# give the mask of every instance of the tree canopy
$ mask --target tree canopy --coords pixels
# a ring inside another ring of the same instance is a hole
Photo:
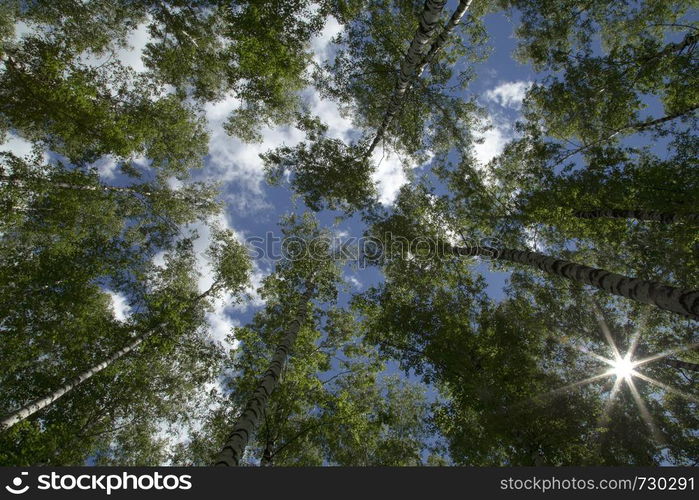
[[[696,465],[699,454],[699,353],[699,142],[696,135],[699,101],[697,1],[527,0],[251,0],[247,1],[7,0],[0,4],[0,465],[151,465],[340,466]]]

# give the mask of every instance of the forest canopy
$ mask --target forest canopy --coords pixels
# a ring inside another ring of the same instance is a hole
[[[0,466],[114,465],[341,466],[699,465],[699,153],[699,1],[682,0],[257,0],[229,2],[214,0],[0,0]]]

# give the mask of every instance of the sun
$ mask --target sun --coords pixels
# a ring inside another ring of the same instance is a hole
[[[615,400],[623,387],[627,388],[638,408],[640,416],[647,425],[657,443],[662,443],[665,439],[653,422],[653,419],[641,395],[636,386],[636,379],[649,383],[659,389],[676,394],[699,405],[699,397],[684,392],[657,380],[643,373],[643,367],[648,364],[668,357],[675,354],[699,348],[699,342],[679,346],[662,351],[644,358],[636,357],[636,351],[641,333],[640,327],[631,337],[627,351],[623,354],[619,350],[614,342],[612,334],[601,313],[597,314],[598,322],[611,351],[611,358],[600,355],[592,351],[584,345],[577,344],[563,334],[553,338],[578,350],[584,354],[608,366],[606,370],[579,381],[574,382],[557,389],[550,391],[545,394],[555,394],[573,389],[615,376],[615,380],[611,387],[605,407],[600,416],[600,427],[607,427],[611,417],[610,411]]]
[[[629,379],[634,373],[634,369],[635,363],[630,360],[630,355],[628,354],[622,358],[620,357],[612,363],[612,369],[614,374],[619,378]]]

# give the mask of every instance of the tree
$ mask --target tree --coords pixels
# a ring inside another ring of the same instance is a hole
[[[447,93],[448,82],[455,76],[449,65],[463,55],[474,61],[478,58],[478,45],[482,42],[483,30],[478,20],[479,8],[461,33],[454,33],[470,2],[462,2],[443,28],[439,29],[444,2],[428,2],[423,3],[372,2],[364,11],[351,10],[338,16],[347,28],[336,40],[342,47],[333,59],[317,69],[315,76],[322,94],[341,103],[344,112],[352,117],[357,127],[377,129],[376,133],[347,145],[342,140],[326,136],[327,126],[302,115],[296,125],[307,133],[307,141],[295,147],[283,146],[263,155],[270,182],[279,183],[286,171],[291,173],[291,186],[314,211],[323,208],[344,210],[347,214],[372,208],[375,203],[375,188],[372,176],[376,168],[371,156],[379,142],[388,140],[405,165],[426,160],[425,152],[428,148],[445,155],[455,142],[463,142],[470,136],[468,125],[474,120],[478,109],[474,102],[465,102]],[[464,88],[471,74],[467,70],[458,77]],[[430,71],[421,81],[421,75],[429,65]],[[417,5],[423,6],[418,17],[415,12]],[[410,44],[405,50],[401,49],[409,40]],[[420,24],[415,32],[416,20]]]
[[[426,58],[426,54],[429,49],[428,45],[438,27],[441,12],[447,2],[427,0],[419,19],[419,27],[412,40],[400,68],[399,78],[381,124],[366,153],[367,158],[371,154],[383,135],[385,130],[400,106],[400,101],[414,78],[419,78],[423,66],[422,61]]]
[[[699,319],[699,292],[680,289],[670,286],[635,278],[631,278],[607,271],[602,269],[598,269],[561,259],[557,259],[543,254],[526,250],[516,250],[505,248],[496,248],[484,246],[472,248],[455,246],[449,250],[459,256],[483,256],[525,265],[536,267],[544,271],[599,288],[613,294],[618,295],[645,303],[695,319]]]
[[[429,408],[425,398],[425,387],[384,375],[385,365],[377,357],[375,350],[361,342],[358,319],[348,311],[331,306],[327,310],[316,308],[313,321],[306,322],[297,337],[292,355],[283,369],[280,383],[269,397],[261,414],[256,432],[252,434],[240,463],[244,465],[279,466],[317,466],[330,464],[348,466],[371,465],[420,465],[427,450]],[[271,306],[257,314],[248,326],[236,329],[233,335],[240,343],[239,349],[231,354],[226,366],[227,378],[218,403],[205,420],[202,429],[194,433],[188,442],[178,448],[172,461],[176,464],[204,465],[212,463],[212,452],[229,434],[230,424],[258,387],[260,373],[267,365],[277,347],[275,330],[282,322],[278,316],[284,310]]]
[[[259,130],[260,125],[288,124],[293,121],[301,105],[297,93],[308,83],[306,69],[310,61],[309,42],[321,30],[332,5],[323,1],[317,4],[304,0],[295,1],[241,2],[232,7],[228,2],[210,1],[197,2],[155,1],[150,9],[154,21],[149,26],[153,40],[145,49],[145,64],[152,69],[159,80],[174,86],[181,95],[191,94],[196,99],[204,101],[217,101],[231,94],[242,101],[242,105],[229,118],[226,125],[228,132],[247,141],[260,141]]]
[[[364,155],[367,159],[380,140],[387,140],[394,150],[412,157],[424,158],[424,149],[432,147],[436,153],[447,151],[456,139],[451,136],[451,128],[441,126],[443,109],[462,136],[469,136],[468,126],[476,109],[475,104],[452,96],[448,90],[449,81],[456,77],[463,89],[471,77],[470,68],[455,76],[452,65],[462,57],[470,61],[478,60],[484,37],[484,31],[479,19],[483,6],[471,6],[471,15],[467,23],[458,24],[459,30],[455,29],[469,4],[461,2],[451,19],[441,29],[443,2],[417,2],[405,3],[387,2],[371,2],[365,9],[345,20],[346,28],[337,41],[341,47],[333,60],[324,64],[318,73],[319,87],[323,93],[339,102],[358,127],[377,130],[371,136],[372,141],[364,147]],[[420,77],[427,67],[429,72]]]
[[[165,304],[161,306],[169,312],[178,311],[178,321],[182,321],[182,317],[187,317],[198,307],[200,302],[210,296],[218,293],[223,289],[227,289],[235,295],[239,295],[247,284],[250,267],[246,251],[242,245],[234,240],[230,234],[220,232],[217,236],[218,241],[213,244],[209,252],[215,260],[217,269],[214,283],[209,289],[189,300],[186,307],[173,309],[174,303]],[[170,326],[167,321],[154,325],[151,319],[145,331],[131,335],[132,339],[129,343],[98,364],[79,374],[46,396],[31,402],[3,418],[0,422],[3,431],[18,423],[46,407],[118,360],[127,355],[155,334],[162,334]],[[164,312],[156,310],[155,316]],[[150,293],[157,297],[158,293]],[[172,297],[167,299],[174,302]]]
[[[3,191],[4,201],[9,212],[13,210],[35,210],[27,200],[40,197],[51,190],[60,189],[83,191],[82,199],[88,199],[91,191],[97,199],[108,193],[122,194],[126,198],[131,197],[143,207],[144,213],[151,212],[157,217],[170,219],[172,224],[185,224],[197,219],[203,220],[221,210],[220,204],[215,200],[219,185],[201,182],[189,182],[176,189],[171,189],[164,177],[158,177],[150,182],[144,182],[123,186],[116,186],[105,184],[93,169],[85,171],[72,165],[60,162],[51,162],[45,163],[39,155],[29,158],[22,159],[10,153],[0,153],[0,182],[5,185]],[[12,197],[22,198],[20,202]]]
[[[302,195],[307,206],[316,212],[325,208],[333,210],[343,209],[348,214],[358,210],[370,208],[376,201],[376,190],[370,177],[373,167],[361,154],[363,145],[348,146],[341,140],[324,137],[328,127],[318,121],[305,121],[299,123],[306,131],[307,137],[313,142],[300,144],[296,147],[281,146],[260,156],[264,160],[268,183],[278,185],[288,170],[292,173],[290,184],[294,191]]]
[[[0,156],[0,351],[0,415],[7,415],[0,437],[0,463],[10,465],[160,465],[164,463],[284,466],[307,465],[688,465],[698,457],[695,319],[699,319],[697,208],[697,30],[687,1],[536,0],[458,1],[449,12],[443,0],[242,1],[116,0],[6,2],[0,17],[0,131],[35,143],[34,157]],[[259,291],[266,305],[227,338],[230,349],[209,339],[206,314],[219,291],[234,301],[243,296],[251,268],[243,246],[210,221],[222,209],[216,185],[188,181],[191,172],[205,163],[208,141],[203,110],[224,100],[235,105],[223,129],[244,141],[261,140],[261,126],[294,125],[307,135],[297,146],[282,145],[262,155],[269,184],[287,183],[312,211],[360,212],[369,240],[363,259],[383,275],[345,308],[340,294],[344,258],[312,215],[285,218],[286,253]],[[539,73],[527,90],[511,140],[494,160],[482,165],[477,144],[490,116],[468,89],[487,51],[484,15],[498,9],[512,15],[518,46],[515,56]],[[312,114],[305,101],[310,86],[335,103],[361,133],[341,138]],[[403,164],[408,181],[392,205],[379,204],[375,181],[385,154]],[[206,255],[215,264],[209,291],[199,291],[194,223],[208,225],[215,244]],[[145,29],[149,36],[139,73],[118,62],[120,50]],[[330,14],[342,27],[322,63],[311,50]],[[96,160],[113,162],[120,174],[112,185],[98,171]],[[190,432],[176,447],[161,429]],[[501,290],[493,272],[505,274],[508,283]],[[405,377],[387,376],[397,361]],[[30,28],[15,38],[16,22]]]
[[[299,333],[312,312],[311,299],[331,299],[337,294],[333,285],[338,278],[338,267],[329,255],[329,243],[317,226],[317,221],[306,215],[297,223],[294,217],[289,218],[284,234],[294,246],[287,249],[289,253],[286,258],[277,265],[276,273],[266,281],[267,290],[263,290],[263,295],[272,297],[276,320],[280,325],[281,334],[268,367],[258,382],[254,391],[237,420],[216,461],[217,465],[238,466],[250,437],[257,429],[270,397],[278,385],[281,374],[290,352],[294,349]]]
[[[439,31],[432,42],[434,32],[438,30],[437,25],[440,19],[440,14],[446,2],[426,0],[423,14],[421,14],[419,27],[409,47],[404,60],[400,68],[399,78],[381,123],[364,156],[369,157],[384,135],[391,121],[401,107],[403,97],[412,85],[415,79],[419,79],[425,68],[442,48],[470,5],[473,0],[465,0],[461,1],[445,27]],[[425,49],[432,40],[430,47]]]
[[[599,209],[601,210],[580,211],[573,212],[576,217],[587,219],[608,218],[613,218],[636,219],[642,221],[653,221],[668,224],[675,222],[680,222],[685,219],[690,222],[698,220],[698,214],[688,214],[684,217],[680,214],[665,212],[658,212],[643,210],[630,209],[626,210],[618,209]]]
[[[201,167],[201,158],[205,152],[208,138],[201,119],[173,95],[158,96],[162,93],[162,86],[143,75],[138,75],[116,62],[109,62],[97,68],[78,62],[75,53],[36,37],[23,38],[15,47],[7,49],[3,56],[5,70],[0,81],[0,92],[3,102],[0,112],[5,127],[11,127],[28,140],[42,143],[46,147],[64,155],[76,164],[91,163],[107,153],[127,163],[140,154],[151,159],[151,166],[167,175],[184,176],[189,169]]]
[[[598,376],[609,368],[593,355],[583,355],[580,350],[611,358],[612,352],[591,310],[588,293],[582,287],[548,282],[521,272],[513,274],[506,297],[495,302],[484,293],[485,282],[460,258],[429,259],[415,251],[410,259],[395,253],[382,263],[387,280],[354,299],[353,305],[362,317],[368,345],[377,346],[383,355],[399,360],[402,370],[413,372],[440,390],[442,396],[434,409],[433,420],[446,440],[451,458],[456,464],[477,465],[651,464],[664,460],[663,443],[659,443],[636,408],[633,397],[625,386],[609,400],[613,377]],[[661,315],[654,310],[641,310],[633,303],[615,303],[603,312],[615,342],[623,354],[629,346],[629,338],[620,334],[640,329],[640,343],[649,355],[657,346],[680,345],[692,329],[674,316]],[[685,462],[694,445],[691,438],[672,422],[684,413],[680,396],[673,407],[655,402],[657,388],[635,380],[653,420],[679,464]],[[660,377],[662,362],[645,364],[639,370],[653,377]],[[604,294],[595,293],[597,300],[608,300]],[[670,319],[672,325],[656,325]]]
[[[698,372],[699,370],[699,366],[698,364],[675,359],[667,359],[666,362],[668,365],[678,369],[682,369],[687,370]]]
[[[151,38],[144,51],[144,63],[152,72],[157,81],[173,86],[180,97],[191,96],[201,102],[217,101],[232,93],[244,104],[230,116],[227,129],[246,140],[258,140],[257,128],[262,124],[289,123],[300,103],[296,94],[306,83],[305,72],[310,56],[307,45],[311,38],[322,29],[329,8],[323,2],[317,10],[308,1],[259,3],[243,2],[233,7],[224,2],[214,1],[185,2],[157,0],[134,6],[127,2],[119,2],[102,10],[118,18],[125,7],[131,23],[146,22]],[[107,27],[111,27],[112,20],[98,17]],[[61,23],[55,19],[42,19],[50,24]],[[81,20],[88,26],[95,21]],[[90,46],[94,51],[99,46]],[[121,39],[115,36],[113,42]]]
[[[284,337],[276,350],[269,367],[260,380],[258,387],[235,424],[232,432],[223,448],[216,464],[231,466],[238,465],[250,435],[255,431],[259,424],[260,417],[266,409],[268,398],[276,388],[281,375],[282,370],[290,351],[294,344],[300,328],[304,313],[298,313],[284,333]],[[305,308],[313,293],[313,285],[309,283],[307,289],[302,296],[303,300],[300,305]]]
[[[697,98],[691,73],[695,63],[696,34],[692,25],[684,21],[688,6],[675,2],[642,2],[634,9],[624,9],[613,2],[555,2],[537,1],[500,1],[501,6],[521,10],[522,22],[517,31],[520,41],[518,55],[538,68],[551,70],[551,74],[530,88],[523,106],[524,120],[516,127],[520,135],[491,166],[493,178],[502,184],[502,197],[510,200],[518,198],[517,192],[543,188],[535,185],[541,179],[547,184],[576,171],[572,177],[583,178],[585,169],[599,183],[609,180],[600,169],[618,168],[633,183],[621,188],[627,193],[640,188],[635,204],[622,206],[610,191],[602,193],[610,198],[597,200],[598,208],[641,209],[652,197],[645,198],[653,184],[635,184],[644,177],[643,170],[651,168],[658,173],[652,162],[661,163],[661,159],[653,159],[648,147],[650,134],[653,143],[669,141],[671,150],[684,148],[696,119]],[[654,98],[659,100],[664,110],[649,117],[646,111]],[[691,211],[691,193],[683,201]],[[666,206],[657,208],[662,212],[674,212]],[[580,206],[574,209],[585,211],[593,208]],[[690,172],[687,179],[690,184],[694,181]],[[599,49],[592,48],[599,41]]]
[[[32,0],[22,3],[10,0],[4,4],[9,7],[14,7],[14,21],[21,20],[29,25],[52,44],[63,46],[78,53],[89,52],[96,55],[113,54],[117,49],[126,46],[129,33],[146,20],[145,3],[138,4],[122,1],[114,2],[103,0],[95,0],[85,3],[77,4],[71,0]]]
[[[89,328],[94,309],[103,299],[96,299],[105,289],[129,298],[139,286],[139,277],[146,275],[157,253],[169,249],[182,234],[178,225],[205,219],[218,208],[211,187],[196,184],[174,191],[153,183],[134,185],[126,190],[103,189],[94,172],[86,173],[63,164],[44,161],[36,158],[25,161],[11,155],[4,155],[2,169],[9,182],[0,182],[0,202],[5,209],[0,220],[3,236],[0,242],[0,254],[7,265],[0,270],[2,328],[5,332],[0,350],[0,357],[9,374],[20,368],[24,374],[43,353],[66,349],[70,352],[82,342],[88,345],[111,328]],[[124,343],[110,349],[116,351],[128,343]],[[68,185],[82,189],[64,188]]]
[[[594,42],[598,38],[605,53],[618,54],[628,47],[656,47],[664,42],[666,34],[684,30],[683,19],[691,7],[687,3],[679,1],[659,2],[650,1],[642,2],[637,9],[628,9],[617,3],[604,0],[589,2],[574,0],[559,2],[544,0],[504,0],[497,3],[507,10],[517,9],[521,15],[521,22],[516,31],[519,45],[516,55],[523,60],[529,61],[537,68],[559,69],[567,63],[579,56],[589,55]]]
[[[476,256],[538,268],[544,272],[598,288],[610,293],[653,305],[695,319],[699,319],[699,291],[685,290],[655,282],[626,276],[528,250],[517,250],[476,240],[459,245],[450,242],[450,236],[444,231],[450,227],[435,228],[435,224],[448,224],[454,220],[452,216],[441,211],[448,207],[448,201],[436,202],[424,188],[418,188],[411,192],[411,188],[404,188],[402,195],[405,201],[397,204],[397,210],[382,220],[377,217],[377,222],[371,230],[373,235],[388,254],[379,259],[393,259],[394,240],[400,239],[407,246],[398,248],[400,259],[412,254],[420,254],[419,244],[424,244],[423,257],[438,257],[443,255]],[[429,255],[424,255],[426,249]]]

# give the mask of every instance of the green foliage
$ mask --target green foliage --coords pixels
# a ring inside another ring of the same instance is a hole
[[[152,159],[152,167],[161,169],[165,174],[183,176],[189,169],[199,167],[206,147],[207,137],[202,121],[173,96],[158,97],[160,87],[115,62],[96,68],[81,65],[72,60],[72,56],[60,48],[37,38],[26,38],[15,48],[6,52],[6,70],[0,78],[0,92],[3,104],[0,110],[4,120],[24,136],[68,157],[73,163],[89,163],[108,153],[125,161],[144,154]]]
[[[417,14],[423,6],[423,1],[386,1],[366,2],[361,11],[352,9],[358,14],[345,21],[345,30],[337,37],[340,48],[334,58],[317,71],[320,89],[325,95],[338,101],[357,127],[374,130],[379,128],[399,76],[399,68],[417,27]],[[459,124],[473,112],[474,104],[450,97],[448,90],[451,79],[457,79],[463,89],[474,74],[468,69],[458,75],[453,68],[456,61],[465,59],[473,63],[482,57],[485,32],[476,6],[476,12],[459,25],[443,50],[439,52],[428,66],[429,70],[407,93],[400,104],[400,111],[389,126],[387,141],[396,151],[420,158],[427,148],[439,152],[447,150],[457,140],[451,135],[451,129],[443,125],[444,115],[452,124]],[[459,125],[458,132],[468,135],[467,129]]]
[[[427,433],[425,396],[420,388],[380,374],[382,365],[370,349],[362,345],[358,337],[356,318],[351,314],[332,305],[340,275],[323,232],[312,217],[286,219],[284,234],[298,243],[298,251],[289,252],[277,265],[274,273],[265,279],[259,294],[266,299],[266,308],[255,315],[250,325],[235,330],[234,336],[241,346],[228,358],[226,372],[234,375],[227,377],[225,392],[219,396],[219,406],[212,410],[202,431],[194,433],[191,441],[175,449],[174,463],[206,465],[223,442],[235,417],[257,386],[259,377],[265,370],[290,318],[296,315],[301,291],[312,285],[316,291],[308,318],[300,330],[278,387],[271,396],[261,426],[247,452],[248,463],[261,461],[262,465],[414,465],[422,463],[421,453]]]
[[[343,210],[347,213],[368,208],[376,201],[376,191],[370,176],[374,169],[370,162],[362,157],[362,146],[347,146],[342,140],[322,137],[309,144],[304,142],[293,148],[284,146],[263,154],[268,181],[273,184],[279,184],[288,171],[292,172],[290,183],[294,191],[302,195],[306,204],[315,212],[324,209]]]
[[[155,74],[159,80],[174,86],[180,95],[190,95],[202,101],[217,101],[231,94],[241,101],[241,107],[233,112],[226,124],[226,131],[246,141],[255,142],[260,140],[259,126],[290,123],[300,104],[297,93],[307,84],[305,72],[311,57],[307,47],[312,37],[322,29],[327,13],[325,8],[313,9],[313,4],[305,0],[294,1],[240,2],[234,6],[228,3],[215,1],[189,2],[176,1],[155,3],[152,10],[153,22],[148,26],[153,40],[146,46],[144,62]]]
[[[139,3],[124,1],[92,0],[88,2],[77,3],[72,0],[31,0],[24,2],[13,0],[5,0],[5,4],[15,4],[18,8],[18,17],[32,28],[38,31],[53,45],[61,46],[77,53],[87,51],[99,55],[112,51],[116,48],[126,46],[129,33],[145,20],[145,2]]]
[[[146,339],[134,350],[0,436],[0,465],[160,465],[165,463],[208,465],[264,374],[293,317],[303,319],[290,356],[244,459],[247,465],[688,465],[699,455],[696,376],[666,360],[666,355],[697,364],[695,324],[645,305],[618,299],[519,264],[483,263],[444,252],[447,243],[479,243],[483,237],[507,247],[534,250],[615,272],[693,290],[699,282],[696,111],[698,106],[696,1],[524,0],[474,1],[461,23],[396,106],[388,109],[424,1],[414,0],[147,1],[0,1],[0,138],[15,135],[34,143],[31,157],[0,154],[0,416],[57,389],[139,338]],[[253,269],[247,250],[234,233],[210,222],[223,209],[217,184],[191,181],[188,176],[206,160],[208,141],[203,109],[235,102],[223,128],[246,143],[262,140],[262,126],[292,125],[306,133],[306,141],[261,154],[269,184],[287,183],[312,211],[360,212],[379,251],[364,261],[377,266],[384,277],[342,307],[342,261],[327,231],[312,214],[283,217],[284,255],[257,292],[266,305],[227,338],[230,350],[209,338],[208,312],[245,300]],[[467,91],[488,51],[483,16],[502,9],[515,19],[516,57],[544,74],[528,89],[514,139],[488,165],[478,165],[475,147],[487,114]],[[379,206],[375,179],[379,151],[399,156],[409,179],[392,206]],[[361,130],[348,141],[334,137],[305,101],[311,84]],[[644,360],[628,383],[604,374],[613,345]],[[149,32],[141,73],[115,60],[138,29]],[[310,49],[331,14],[343,26],[327,59],[318,61]],[[671,222],[604,216],[585,218],[579,213],[604,210],[665,214]],[[108,185],[94,166],[97,160],[114,162],[124,183]],[[207,225],[212,245],[198,256],[192,223]],[[397,111],[372,156],[367,150],[386,115]],[[484,272],[508,271],[507,288],[494,291]],[[211,265],[211,287],[200,291],[198,262]],[[114,316],[113,293],[126,302],[130,314],[122,321]],[[408,169],[431,160],[422,178]],[[393,360],[408,377],[386,374]],[[186,437],[177,447],[161,430]],[[14,34],[18,22],[29,28],[20,38]]]
[[[692,1],[645,0],[641,2],[619,2],[607,0],[584,1],[580,0],[500,0],[498,4],[507,9],[518,9],[522,18],[516,32],[519,41],[518,54],[520,58],[533,63],[537,69],[544,68],[558,69],[576,56],[589,54],[595,42],[600,39],[603,50],[613,54],[627,44],[638,45],[643,42],[662,43],[668,30],[677,31],[683,30],[684,17],[697,3]]]
[[[213,234],[212,243],[207,252],[208,257],[212,260],[214,271],[214,287],[221,286],[234,296],[241,296],[249,283],[251,268],[251,264],[247,250],[244,245],[237,241],[232,231],[216,229]]]

